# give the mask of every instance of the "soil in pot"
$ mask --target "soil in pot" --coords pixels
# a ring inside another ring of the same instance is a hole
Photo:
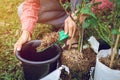
[[[96,54],[91,48],[87,48],[83,50],[83,58],[81,58],[81,56],[77,49],[64,50],[62,54],[61,61],[61,63],[69,67],[69,68],[71,72],[69,76],[68,74],[69,77],[64,77],[63,75],[65,74],[61,75],[62,79],[63,80],[89,80],[90,75],[89,72],[91,67],[94,66],[95,66],[96,60]]]
[[[102,57],[98,60],[107,66],[109,67],[110,62],[111,58],[111,56],[106,56],[108,57]],[[116,60],[112,63],[114,63],[112,69],[120,70],[120,54],[117,59],[117,62]],[[116,61],[116,62],[115,63],[115,61]]]
[[[42,41],[40,46],[38,48],[37,46],[37,51],[40,51],[45,49],[53,44],[58,41],[59,37],[59,33],[57,32],[50,32],[52,33],[48,33],[42,38],[41,42]]]

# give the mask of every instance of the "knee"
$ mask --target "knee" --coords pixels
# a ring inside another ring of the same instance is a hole
[[[22,9],[23,3],[19,5],[18,8],[17,13],[19,17],[20,17],[23,10]]]

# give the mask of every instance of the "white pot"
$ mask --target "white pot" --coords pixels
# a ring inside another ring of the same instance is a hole
[[[111,50],[112,49],[107,49],[109,50],[101,50],[98,54],[96,60],[95,72],[94,76],[94,80],[120,80],[120,70],[115,70],[108,67],[99,61],[99,58],[108,56],[109,54],[110,56]]]

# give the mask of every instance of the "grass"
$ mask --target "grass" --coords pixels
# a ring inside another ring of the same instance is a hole
[[[13,48],[14,44],[16,41],[18,37],[18,35],[20,28],[20,24],[17,14],[17,6],[23,1],[21,0],[0,0],[0,26],[1,30],[0,28],[0,80],[23,80],[22,78],[23,74],[22,69],[19,62],[16,58],[14,54],[13,53]]]
[[[0,8],[0,80],[23,80],[23,75],[22,68],[19,61],[18,61],[13,53],[13,50],[15,42],[16,42],[20,35],[21,29],[20,31],[21,27],[21,26],[18,15],[17,14],[17,7],[18,7],[20,3],[22,3],[23,0],[0,0],[0,5],[1,3]],[[48,28],[49,25],[37,25],[37,27],[36,27],[34,32],[33,37],[32,39],[36,39],[40,38],[38,36],[40,36],[40,37],[46,32],[49,32],[53,29],[50,27]],[[38,32],[39,30],[39,34]],[[41,30],[42,29],[44,30]],[[42,32],[42,35],[41,34]]]

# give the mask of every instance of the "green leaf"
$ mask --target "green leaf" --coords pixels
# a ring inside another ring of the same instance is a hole
[[[83,7],[82,8],[80,12],[83,14],[86,14],[91,16],[95,18],[96,18],[95,14],[92,12],[91,7],[93,5],[89,4],[87,4]]]
[[[109,0],[111,2],[114,0]]]
[[[112,32],[112,34],[116,34],[114,35],[120,34],[120,33],[117,29],[113,29]]]
[[[88,28],[90,25],[90,23],[86,21],[82,24],[83,29],[84,28]]]
[[[90,17],[86,19],[82,25],[83,28],[88,28],[89,26],[92,27],[96,27],[97,25],[97,19],[93,18],[94,17]]]
[[[90,1],[91,0],[85,0],[86,3]]]
[[[120,4],[120,0],[116,0],[116,3],[119,4]]]
[[[71,9],[71,3],[67,1],[63,4],[64,9],[68,11]]]
[[[98,23],[97,25],[97,21],[98,20],[95,19],[91,20],[91,27],[95,27],[93,28],[97,27]]]
[[[119,7],[120,5],[120,0],[115,0],[116,3]],[[108,1],[113,2],[113,0],[110,0]]]
[[[89,18],[91,19],[88,19],[91,25],[91,27],[95,27],[99,24],[97,24],[97,19],[93,18]]]
[[[83,6],[81,4],[77,4],[76,7],[77,10],[81,8],[79,7]]]

